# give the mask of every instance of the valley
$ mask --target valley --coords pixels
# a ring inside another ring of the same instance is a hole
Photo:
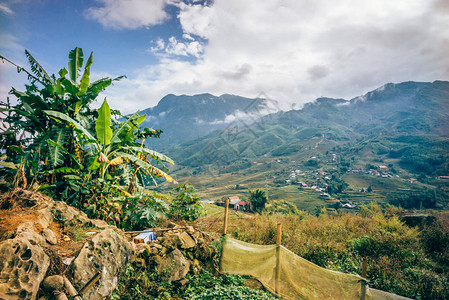
[[[271,202],[288,202],[294,204],[297,209],[312,212],[320,211],[323,207],[330,211],[341,208],[346,202],[353,208],[343,208],[348,212],[362,205],[375,201],[383,206],[393,205],[405,208],[425,208],[448,209],[448,181],[437,179],[449,173],[449,147],[448,118],[444,111],[448,108],[449,82],[422,83],[407,82],[399,84],[387,84],[383,87],[351,100],[322,98],[305,105],[304,109],[285,112],[278,112],[261,117],[249,125],[239,126],[235,120],[223,129],[214,131],[198,139],[170,147],[166,153],[179,163],[170,169],[170,173],[180,182],[191,182],[198,190],[198,194],[204,199],[217,201],[229,196],[238,196],[243,199],[248,198],[248,189],[262,189],[266,191]],[[155,189],[165,192],[171,188],[165,183]]]

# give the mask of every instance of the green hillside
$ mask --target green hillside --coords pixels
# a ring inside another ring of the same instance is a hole
[[[286,200],[296,204],[297,208],[311,211],[321,206],[338,207],[337,200],[349,201],[355,205],[372,201],[395,204],[418,205],[414,198],[424,196],[427,207],[442,208],[447,206],[447,184],[435,183],[438,176],[449,175],[449,116],[444,112],[449,111],[449,82],[435,82],[431,83],[406,82],[399,84],[388,84],[374,91],[348,101],[342,99],[320,98],[313,102],[305,105],[303,109],[271,114],[255,121],[251,126],[230,128],[213,132],[202,138],[172,147],[168,152],[179,164],[173,171],[179,181],[190,181],[196,185],[203,197],[215,199],[232,194],[244,196],[247,191],[234,189],[237,184],[253,188],[264,188],[272,200]],[[312,186],[331,192],[330,199],[325,199]],[[347,185],[343,191],[339,191],[337,186],[342,179]],[[374,190],[369,193],[361,193],[360,189],[370,187]],[[298,188],[298,182],[306,182],[308,188]],[[300,170],[302,175],[289,176],[296,170]],[[402,196],[410,198],[398,200]]]

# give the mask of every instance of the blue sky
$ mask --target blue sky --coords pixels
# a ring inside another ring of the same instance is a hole
[[[85,56],[94,51],[93,77],[128,75],[126,79],[118,82],[104,94],[112,106],[126,113],[156,105],[165,94],[228,93],[254,97],[263,92],[280,103],[283,108],[296,108],[320,96],[352,98],[389,82],[449,80],[449,5],[447,0],[344,0],[338,1],[316,0],[219,0],[211,1],[151,0],[58,0],[0,0],[0,54],[23,66],[28,66],[23,52],[26,48],[52,74],[67,65],[67,53],[76,46],[83,48]],[[11,86],[21,88],[26,78],[6,63],[0,63],[0,97],[4,99]]]

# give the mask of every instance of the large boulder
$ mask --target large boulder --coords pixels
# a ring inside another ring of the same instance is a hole
[[[196,246],[196,244],[197,244],[195,240],[190,234],[186,232],[183,232],[179,234],[179,237],[181,241],[181,248],[184,249],[190,249]]]
[[[5,240],[0,243],[0,299],[8,300],[11,299],[36,299],[40,284],[46,273],[50,263],[49,257],[45,253],[41,246],[45,244],[44,238],[34,231],[34,226],[30,223],[25,223],[17,229],[16,234],[14,238]]]
[[[132,253],[132,246],[127,240],[111,228],[108,228],[96,235],[92,240],[87,242],[81,250],[77,258],[74,260],[72,265],[74,277],[73,283],[78,290],[84,286],[98,271],[102,271],[102,276],[98,283],[83,295],[83,300],[94,299],[106,299],[110,298],[113,290],[116,286],[118,282],[118,277],[120,272],[126,265]]]
[[[186,277],[190,267],[190,263],[183,255],[179,249],[175,249],[163,257],[159,256],[155,257],[156,271],[164,278],[171,281],[178,281]]]

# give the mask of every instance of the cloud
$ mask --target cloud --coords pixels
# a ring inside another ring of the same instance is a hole
[[[203,50],[202,45],[197,41],[182,43],[184,42],[178,42],[176,38],[174,37],[170,37],[169,42],[165,50],[166,53],[171,54],[185,56],[191,55],[197,57],[199,57]]]
[[[14,12],[5,4],[0,3],[0,12],[1,12],[5,14],[14,14]]]
[[[307,69],[308,74],[309,74],[312,81],[314,81],[325,77],[329,74],[330,70],[325,66],[321,65],[315,65]]]
[[[449,62],[447,55],[449,48],[449,17],[437,11],[447,8],[443,0],[432,1],[424,0],[343,0],[331,3],[325,0],[264,0],[216,0],[208,4],[194,2],[178,4],[178,17],[182,30],[183,40],[171,39],[154,44],[155,52],[164,50],[166,55],[161,55],[158,64],[144,67],[129,74],[128,81],[117,84],[110,96],[118,103],[132,99],[141,108],[155,105],[165,94],[193,94],[207,92],[217,95],[227,93],[253,97],[263,91],[272,98],[280,101],[284,108],[301,105],[321,96],[350,98],[363,94],[388,82],[449,80]],[[187,60],[181,56],[187,55],[197,59]]]
[[[239,80],[246,76],[248,74],[249,74],[252,68],[251,65],[245,63],[245,64],[240,65],[235,67],[233,70],[229,71],[222,71],[219,73],[223,78],[231,80]]]
[[[103,5],[100,7],[91,7],[85,11],[85,15],[87,18],[95,20],[102,24],[105,28],[118,29],[136,29],[142,27],[148,27],[153,25],[160,24],[169,17],[165,10],[166,5],[174,3],[173,1],[167,0],[96,0]]]

